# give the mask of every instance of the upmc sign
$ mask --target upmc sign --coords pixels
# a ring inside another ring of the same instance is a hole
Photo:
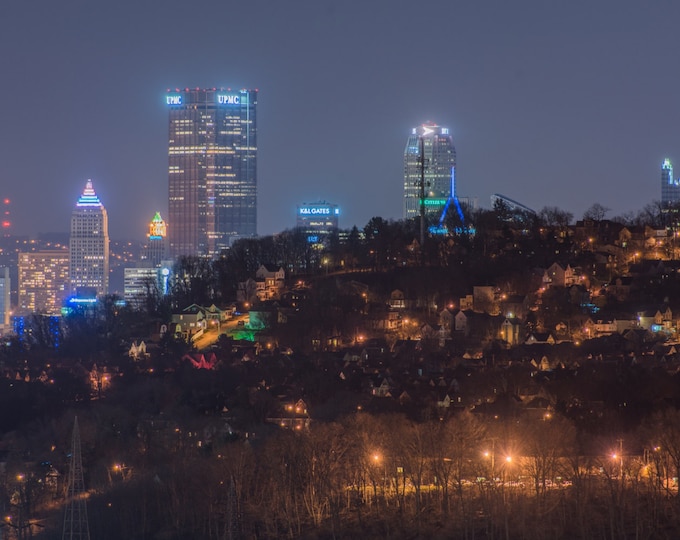
[[[169,105],[182,105],[182,96],[180,95],[169,95],[167,96],[166,97],[166,104]]]
[[[223,105],[237,105],[241,103],[241,98],[239,95],[225,94],[217,94],[217,103]]]
[[[330,208],[326,207],[300,207],[299,210],[299,214],[304,215],[330,215]]]

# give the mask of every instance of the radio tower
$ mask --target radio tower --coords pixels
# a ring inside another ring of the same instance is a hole
[[[10,202],[11,202],[9,198],[5,198],[2,200],[3,206],[2,213],[2,217],[0,220],[0,226],[2,231],[2,235],[6,237],[10,235],[11,228],[10,211]]]
[[[90,540],[86,503],[87,494],[84,485],[84,479],[83,475],[80,438],[77,418],[76,416],[74,423],[71,452],[71,458],[68,489],[63,529],[62,540]]]

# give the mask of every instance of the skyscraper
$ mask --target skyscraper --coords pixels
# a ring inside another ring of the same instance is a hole
[[[18,311],[22,314],[38,313],[49,315],[59,314],[69,288],[69,254],[66,250],[60,251],[44,251],[19,253],[18,264]]]
[[[424,188],[426,212],[434,214],[444,207],[448,199],[455,197],[455,175],[456,156],[453,140],[448,128],[443,127],[432,124],[424,124],[413,129],[407,141],[404,156],[404,190],[403,217],[407,219],[416,217],[420,215],[420,186],[424,175]],[[424,172],[421,166],[424,157]]]
[[[661,201],[664,208],[676,204],[680,202],[680,179],[673,179],[673,168],[670,160],[665,158],[661,168]]]
[[[330,236],[333,232],[337,232],[338,228],[340,211],[338,205],[329,203],[325,201],[321,201],[314,203],[303,203],[297,207],[297,211],[296,228],[302,231],[306,234],[309,243],[316,246],[321,246]]]
[[[0,335],[9,333],[10,327],[10,288],[11,290],[10,281],[9,267],[0,267]]]
[[[255,236],[257,216],[257,139],[256,118],[257,90],[186,89],[167,93],[166,101],[169,111],[169,217],[168,234],[170,253],[173,257],[181,255],[214,255],[226,248],[237,238]]]
[[[76,292],[80,289],[95,289],[98,295],[107,294],[109,279],[109,247],[108,218],[106,210],[95,193],[91,180],[87,180],[84,190],[73,211],[71,219],[69,277],[71,291]]]
[[[142,258],[142,262],[148,263],[151,267],[156,268],[160,267],[162,261],[166,259],[165,254],[166,250],[165,246],[167,231],[166,223],[161,217],[160,212],[156,212],[152,220],[149,225],[149,232],[147,235],[147,241]]]

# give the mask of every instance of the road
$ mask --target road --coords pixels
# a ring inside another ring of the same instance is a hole
[[[194,342],[195,347],[200,351],[206,349],[218,341],[219,335],[223,334],[232,335],[236,330],[241,329],[248,323],[249,317],[247,313],[233,317],[222,323],[220,328],[209,324],[205,332],[197,339]]]

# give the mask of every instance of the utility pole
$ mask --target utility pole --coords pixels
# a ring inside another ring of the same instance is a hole
[[[90,540],[86,503],[86,493],[82,465],[81,446],[77,416],[74,421],[74,425],[72,437],[71,458],[69,476],[69,481],[66,504],[63,529],[62,540]]]

